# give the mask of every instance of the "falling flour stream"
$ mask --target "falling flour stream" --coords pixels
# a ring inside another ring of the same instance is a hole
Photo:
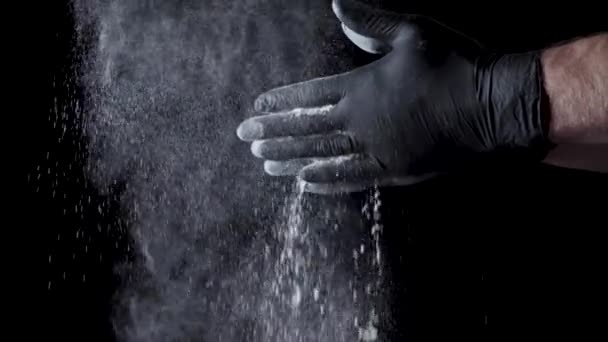
[[[354,276],[359,272],[359,263],[364,263],[366,254],[371,256],[372,269],[377,273],[365,278],[369,280],[357,285],[354,278],[350,281],[349,287],[352,291],[352,303],[361,309],[350,312],[336,312],[330,297],[332,293],[331,284],[325,283],[321,270],[325,269],[324,264],[330,263],[327,248],[323,241],[317,241],[304,219],[304,182],[298,179],[293,193],[286,203],[284,215],[284,224],[277,225],[274,232],[281,244],[280,256],[275,262],[273,278],[269,282],[273,299],[264,303],[264,310],[270,313],[265,322],[266,334],[273,341],[350,341],[354,335],[361,341],[379,341],[378,336],[379,313],[375,305],[382,281],[382,274],[380,238],[382,227],[380,220],[380,204],[379,191],[376,187],[363,207],[362,214],[373,223],[369,232],[373,242],[369,251],[364,243],[353,248]],[[335,327],[335,321],[327,315],[351,315],[352,325],[346,327],[338,339],[331,339],[329,334]],[[302,324],[305,319],[313,325]]]

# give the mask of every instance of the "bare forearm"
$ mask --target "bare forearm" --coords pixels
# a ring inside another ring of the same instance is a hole
[[[602,171],[608,171],[606,160],[608,156],[608,33],[603,33],[550,48],[544,51],[541,58],[544,75],[544,84],[549,100],[550,119],[549,136],[550,140],[558,145],[555,150],[550,153],[545,162],[561,166],[581,168]],[[602,158],[603,153],[597,151],[607,151],[606,155]]]
[[[545,50],[541,57],[543,68],[545,89],[548,95],[551,115],[549,137],[555,144],[570,143],[608,143],[608,33],[581,39]]]

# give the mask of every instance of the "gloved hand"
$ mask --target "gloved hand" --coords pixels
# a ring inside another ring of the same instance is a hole
[[[548,148],[546,129],[547,123],[541,111],[542,75],[538,52],[500,56],[486,51],[475,41],[427,17],[416,15],[404,15],[378,10],[352,0],[333,0],[333,10],[342,23],[345,34],[360,48],[373,53],[387,53],[381,59],[353,71],[278,88],[263,94],[254,102],[256,111],[272,113],[247,119],[238,127],[237,134],[243,140],[252,142],[253,155],[266,159],[265,172],[275,175],[298,174],[306,183],[306,191],[322,193],[360,190],[373,185],[409,184],[426,178],[438,172],[447,172],[479,158],[480,154],[490,154],[500,150],[522,150],[540,160]],[[295,108],[313,108],[332,104],[322,110],[289,111]]]

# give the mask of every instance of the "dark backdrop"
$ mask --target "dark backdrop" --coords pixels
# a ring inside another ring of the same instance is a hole
[[[433,341],[440,335],[451,339],[546,338],[570,334],[574,337],[604,335],[606,296],[603,231],[606,227],[605,197],[608,192],[608,176],[542,166],[527,167],[502,165],[492,169],[448,177],[406,189],[389,189],[384,192],[385,242],[390,256],[392,307],[396,321],[385,329],[396,341],[414,337]],[[72,122],[78,118],[78,111],[68,111],[66,117],[49,119],[54,106],[67,106],[66,101],[79,97],[79,90],[69,79],[75,75],[72,24],[65,1],[52,1],[26,11],[26,19],[15,25],[15,34],[19,32],[15,51],[19,57],[15,83],[11,84],[16,102],[10,111],[17,119],[17,129],[7,126],[11,150],[16,151],[16,177],[4,180],[17,189],[7,220],[7,226],[19,233],[18,240],[8,240],[7,245],[16,245],[18,251],[9,262],[21,272],[7,275],[19,290],[15,295],[17,306],[11,315],[21,323],[16,330],[23,338],[41,333],[49,340],[107,341],[114,339],[110,322],[111,300],[117,281],[112,267],[129,256],[128,238],[118,219],[119,213],[113,193],[100,195],[87,183],[78,126],[60,124],[62,120]],[[561,5],[561,14],[552,13],[555,7],[531,9],[529,4],[488,3],[482,7],[467,6],[451,9],[423,4],[407,8],[396,2],[382,1],[389,8],[433,14],[477,38],[488,46],[511,51],[539,48],[548,43],[607,28],[598,5],[592,8],[573,3]],[[31,180],[40,167],[60,176]],[[358,63],[367,63],[371,58],[363,53],[354,56]],[[63,210],[73,206],[81,206],[81,210]]]

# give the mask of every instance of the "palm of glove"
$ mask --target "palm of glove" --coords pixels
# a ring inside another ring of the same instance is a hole
[[[453,159],[456,155],[461,159],[467,154],[483,150],[487,144],[478,128],[487,126],[479,123],[487,119],[476,93],[474,62],[456,51],[442,44],[442,40],[435,39],[437,46],[419,47],[416,41],[407,41],[394,48],[392,52],[368,68],[359,69],[345,87],[347,93],[337,106],[337,112],[343,114],[344,130],[350,134],[356,146],[361,146],[359,151],[372,158],[378,165],[371,176],[377,179],[394,179],[440,171],[444,171],[455,163]]]

